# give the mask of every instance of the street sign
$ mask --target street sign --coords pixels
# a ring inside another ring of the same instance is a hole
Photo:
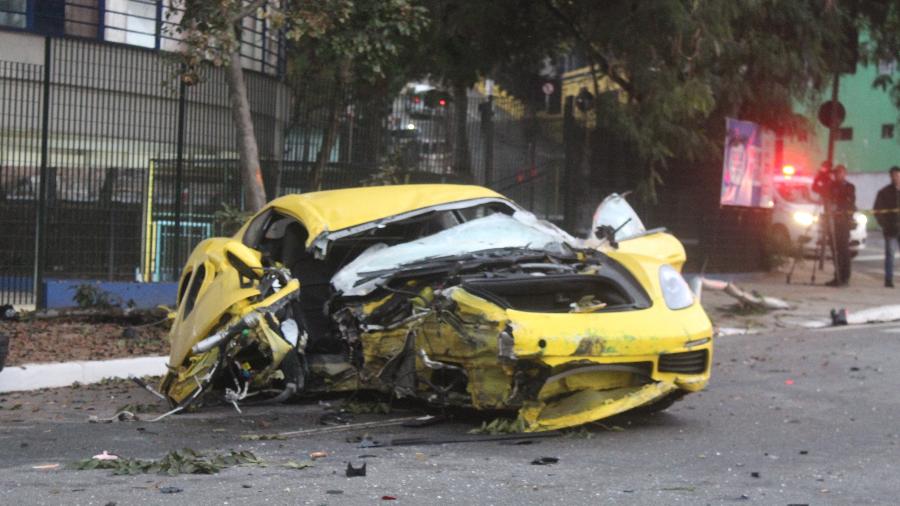
[[[838,101],[829,101],[822,104],[818,110],[818,118],[821,124],[827,128],[832,128],[831,120],[833,116],[835,121],[834,127],[838,127],[842,124],[846,116],[846,111],[843,105]]]
[[[555,88],[553,84],[549,82],[545,82],[542,87],[542,92],[546,95],[550,95],[554,93]]]

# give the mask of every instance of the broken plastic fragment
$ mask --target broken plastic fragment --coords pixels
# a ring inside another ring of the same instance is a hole
[[[366,477],[366,462],[359,468],[354,468],[350,462],[347,463],[346,476],[349,477]]]
[[[118,456],[111,454],[108,453],[108,451],[104,450],[101,454],[95,455],[92,458],[95,460],[105,461],[110,460],[118,460],[119,458]]]

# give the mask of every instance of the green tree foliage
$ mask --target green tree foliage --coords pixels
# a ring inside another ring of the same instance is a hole
[[[807,129],[806,121],[792,112],[794,103],[820,93],[856,46],[856,30],[863,29],[873,34],[873,51],[886,55],[897,36],[884,22],[897,9],[882,1],[798,0],[675,0],[594,2],[589,0],[546,0],[542,2],[573,49],[585,55],[594,78],[596,94],[602,91],[599,84],[605,80],[613,82],[617,91],[595,101],[597,126],[622,135],[641,159],[644,196],[654,197],[654,183],[674,159],[683,165],[716,158],[720,151],[723,117],[734,116],[756,121],[785,134]]]
[[[317,164],[316,181],[331,149],[337,126],[337,112],[343,104],[338,93],[350,81],[363,81],[372,84],[385,80],[403,45],[418,33],[425,24],[424,12],[409,0],[385,0],[376,2],[345,0],[174,0],[170,16],[181,16],[176,31],[183,44],[186,67],[184,80],[194,82],[201,62],[207,61],[228,67],[227,80],[235,124],[238,131],[238,142],[247,207],[251,210],[260,209],[265,201],[258,151],[241,66],[240,43],[246,19],[253,17],[269,24],[269,30],[281,30],[291,45],[295,63],[289,82],[301,83],[312,74],[330,74],[334,82],[329,124]],[[309,72],[313,66],[320,72]]]
[[[400,90],[410,75],[411,50],[428,24],[428,19],[424,8],[415,4],[414,0],[385,0],[376,2],[354,2],[344,19],[334,23],[319,36],[299,39],[288,47],[288,83],[293,90],[295,111],[294,121],[306,120],[299,110],[311,103],[324,104],[327,121],[312,178],[313,188],[317,188],[336,137],[341,112],[350,98],[379,99],[385,103]],[[378,122],[381,118],[374,110],[366,118]]]

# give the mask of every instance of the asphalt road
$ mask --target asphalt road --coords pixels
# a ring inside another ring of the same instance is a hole
[[[89,414],[108,415],[124,404],[153,402],[148,393],[123,384],[55,390],[0,398],[0,503],[6,504],[373,504],[390,495],[407,504],[766,504],[900,504],[900,399],[897,394],[900,372],[893,360],[900,355],[900,324],[719,338],[717,345],[712,382],[707,391],[689,396],[661,415],[619,417],[593,429],[521,445],[494,442],[362,448],[346,439],[364,434],[358,431],[275,440],[243,441],[239,435],[316,428],[324,408],[318,403],[271,407],[248,407],[242,416],[226,406],[170,418],[160,422],[86,423]],[[251,450],[269,465],[230,468],[212,476],[111,476],[110,471],[38,470],[32,466],[72,462],[106,450],[124,457],[157,458],[183,446],[202,451]],[[369,431],[374,439],[386,444],[396,437],[443,437],[464,435],[476,422],[454,421],[426,428],[387,427]],[[286,469],[282,463],[306,461],[313,450],[330,454],[307,469]],[[345,478],[346,462],[367,463],[367,477]],[[355,421],[383,420],[416,414],[397,410],[387,415],[359,415]],[[557,464],[536,467],[529,462],[543,456],[560,458]],[[161,487],[181,488],[177,495],[162,494]]]

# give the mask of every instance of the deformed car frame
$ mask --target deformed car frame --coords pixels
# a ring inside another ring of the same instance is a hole
[[[580,240],[535,217],[506,198],[484,187],[455,185],[402,185],[325,191],[277,198],[253,217],[231,238],[206,239],[193,250],[180,278],[177,310],[170,333],[171,357],[160,389],[177,410],[208,396],[235,404],[255,395],[284,399],[299,394],[370,389],[444,405],[517,411],[527,431],[540,431],[576,426],[639,407],[662,410],[684,394],[704,388],[709,378],[713,344],[711,323],[679,272],[686,256],[679,241],[663,231],[639,232],[613,241],[614,229],[608,226],[609,240]]]

